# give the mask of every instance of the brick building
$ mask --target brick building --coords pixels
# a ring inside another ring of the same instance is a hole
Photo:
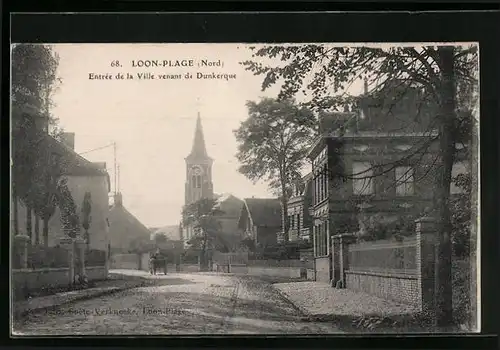
[[[312,204],[312,173],[309,173],[299,181],[293,185],[292,194],[288,200],[287,206],[289,225],[289,239],[291,242],[299,240],[310,241],[312,237],[311,236],[312,220],[309,211]]]
[[[226,194],[217,195],[217,208],[221,211],[216,215],[217,220],[220,225],[220,235],[226,246],[229,250],[234,250],[238,247],[243,235],[243,231],[239,226],[239,218],[241,210],[244,205],[244,201],[227,192]]]
[[[436,139],[437,133],[431,126],[433,106],[426,105],[422,106],[423,92],[417,89],[406,91],[403,97],[395,91],[387,95],[381,100],[376,98],[376,94],[362,96],[356,108],[346,108],[344,112],[324,113],[320,116],[320,134],[310,149],[308,156],[312,163],[312,203],[311,207],[314,253],[316,261],[316,279],[329,282],[332,278],[331,237],[336,234],[351,232],[363,233],[366,229],[365,224],[372,222],[392,222],[404,216],[417,215],[432,207],[435,182],[436,157],[439,146]],[[463,171],[465,166],[457,162],[454,173]],[[462,152],[458,151],[458,160],[463,156]],[[459,190],[452,187],[452,192]]]
[[[277,243],[278,236],[281,231],[281,217],[282,207],[279,199],[267,198],[245,198],[239,219],[239,226],[243,231],[244,237],[253,239],[256,246],[269,246]]]

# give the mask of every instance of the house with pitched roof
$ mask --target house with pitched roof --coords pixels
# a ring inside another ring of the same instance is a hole
[[[292,193],[287,202],[287,210],[288,214],[287,219],[289,223],[289,238],[290,242],[299,241],[304,241],[311,242],[312,240],[311,234],[312,228],[312,219],[309,211],[312,204],[312,173],[309,173],[296,182],[292,187]]]
[[[428,104],[423,91],[411,88],[401,91],[395,89],[380,95],[366,93],[359,98],[358,106],[320,115],[319,134],[307,153],[312,165],[312,202],[311,206],[312,232],[317,280],[327,282],[333,278],[332,237],[339,234],[356,233],[359,237],[368,234],[371,226],[394,223],[401,219],[415,217],[432,208],[434,198],[437,154],[439,150],[436,131],[432,129],[433,106]],[[464,155],[462,151],[457,151],[456,159],[461,160]],[[458,168],[454,167],[452,177]]]
[[[123,206],[123,198],[121,193],[114,194],[114,202],[109,211],[109,219],[110,227],[109,231],[110,243],[110,248],[111,254],[126,253],[142,245],[143,246],[149,244],[150,238],[150,230],[143,224],[131,213]]]
[[[47,166],[51,167],[49,161],[59,163],[62,171],[60,178],[55,180],[66,179],[66,185],[76,206],[76,213],[80,216],[80,233],[83,237],[84,230],[81,226],[83,219],[82,207],[86,193],[90,193],[91,211],[91,221],[89,230],[89,248],[104,251],[108,251],[109,241],[109,202],[108,194],[110,190],[110,182],[109,175],[106,169],[106,163],[100,162],[91,162],[74,152],[75,138],[75,133],[63,133],[61,142],[46,134],[44,138],[42,147],[47,150],[48,160]],[[42,237],[41,218],[35,214],[33,210],[29,210],[20,198],[12,204],[17,206],[17,218],[12,217],[12,232],[14,232],[14,220],[17,220],[18,234],[29,236],[32,244],[46,244],[50,247],[59,244],[59,238],[63,236],[60,208],[56,206],[53,214],[48,221],[48,237]],[[32,223],[27,225],[28,221]]]
[[[243,200],[244,204],[241,210],[238,222],[238,226],[243,232],[243,237],[253,239],[256,245],[265,246],[273,245],[277,243],[278,236],[282,229],[281,220],[281,215],[282,207],[279,199],[269,198],[247,198]]]
[[[244,205],[244,201],[229,193],[223,193],[225,194],[215,195],[217,199],[216,205],[220,212],[216,214],[216,218],[220,226],[220,235],[221,240],[227,248],[229,250],[233,250],[237,248],[243,236],[243,231],[239,226],[239,220],[241,211]]]

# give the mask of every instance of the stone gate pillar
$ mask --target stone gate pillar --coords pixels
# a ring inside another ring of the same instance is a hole
[[[348,246],[355,241],[355,235],[351,233],[347,233],[346,234],[342,234],[339,238],[340,272],[340,279],[342,282],[342,287],[345,288],[347,287],[346,280],[346,272],[349,268],[349,250]]]
[[[425,217],[415,220],[416,226],[416,233],[417,247],[416,257],[418,282],[420,294],[421,310],[430,317],[431,320],[435,321],[436,311],[436,291],[435,293],[436,259],[435,249],[437,242],[437,219],[430,217]]]
[[[340,268],[340,235],[335,235],[331,237],[331,248],[332,270],[332,277],[331,286],[334,288],[341,279]]]

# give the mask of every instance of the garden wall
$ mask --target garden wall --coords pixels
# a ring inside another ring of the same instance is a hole
[[[384,240],[348,245],[348,268],[345,272],[346,276],[346,284],[347,288],[358,291],[362,291],[371,294],[384,298],[398,301],[410,304],[419,304],[421,296],[418,282],[419,278],[417,270],[416,251],[417,253],[417,242],[414,236],[411,238],[407,238],[402,241],[390,241]]]
[[[414,236],[401,238],[400,240],[384,240],[356,243],[353,235],[347,234],[334,236],[332,242],[333,285],[371,294],[384,298],[413,305],[423,310],[434,312],[435,292],[435,248],[437,231],[435,219],[429,218],[422,218],[416,221],[416,231]]]

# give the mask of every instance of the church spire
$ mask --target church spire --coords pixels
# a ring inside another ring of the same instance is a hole
[[[206,149],[203,131],[200,114],[198,111],[195,133],[191,152],[188,157],[189,158],[201,159],[205,159],[209,158]]]

